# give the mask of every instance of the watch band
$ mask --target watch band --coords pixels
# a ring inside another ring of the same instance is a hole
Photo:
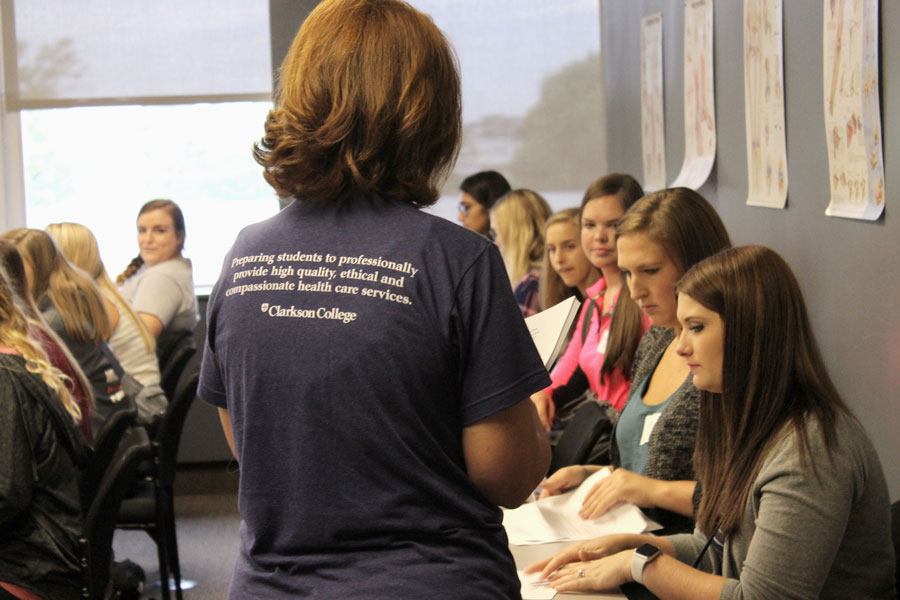
[[[648,564],[660,556],[661,552],[659,548],[651,544],[645,544],[635,549],[632,560],[631,569],[632,579],[643,586],[643,572],[647,564]]]

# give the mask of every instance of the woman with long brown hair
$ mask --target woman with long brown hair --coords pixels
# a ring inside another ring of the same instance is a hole
[[[586,297],[571,340],[551,374],[552,385],[531,397],[543,424],[549,430],[553,429],[558,406],[565,405],[589,390],[595,394],[597,401],[607,402],[616,410],[621,409],[627,397],[634,354],[641,337],[650,324],[629,296],[618,267],[615,240],[615,226],[626,212],[644,193],[640,185],[631,175],[614,173],[598,178],[586,189],[579,213],[581,247],[589,262],[599,274],[598,279],[584,291]],[[627,294],[620,299],[620,292],[624,289]],[[556,429],[564,425],[556,423]]]
[[[613,474],[600,482],[587,494],[581,513],[584,518],[598,517],[618,502],[630,502],[647,509],[654,518],[672,531],[689,530],[692,526],[695,479],[692,462],[697,428],[699,393],[692,383],[690,372],[674,350],[679,326],[676,314],[676,282],[694,264],[730,246],[728,234],[715,209],[698,193],[687,188],[672,188],[647,195],[637,202],[616,226],[618,261],[632,298],[653,323],[635,352],[631,387],[628,398],[614,429],[610,451]],[[594,465],[577,465],[557,470],[543,486],[544,495],[553,495],[577,486],[591,473],[602,467]]]
[[[702,487],[695,533],[664,537],[623,535],[600,538],[563,551],[543,565],[552,585],[559,590],[609,589],[631,580],[641,582],[659,598],[819,598],[890,599],[896,597],[887,485],[873,445],[832,384],[816,344],[799,284],[785,261],[769,248],[752,246],[730,249],[694,266],[680,282],[677,314],[682,327],[676,350],[694,374],[694,384],[701,390],[700,417],[695,463]]]
[[[81,513],[76,476],[78,467],[85,468],[87,459],[85,441],[76,427],[83,415],[67,388],[64,375],[50,364],[46,354],[30,336],[26,317],[18,307],[4,270],[0,269],[0,596],[28,600],[47,598],[74,600],[81,598],[79,539],[81,532]]]
[[[91,417],[93,430],[98,430],[117,403],[125,397],[119,379],[111,362],[101,345],[106,343],[112,331],[102,295],[93,280],[82,271],[71,265],[48,233],[41,230],[20,228],[3,232],[2,238],[16,245],[25,265],[32,295],[46,322],[65,343],[91,384],[95,402]]]
[[[31,336],[37,341],[46,353],[51,364],[62,372],[66,377],[66,384],[81,413],[80,426],[85,438],[89,443],[93,441],[93,434],[90,417],[93,405],[93,393],[89,382],[75,359],[64,342],[47,323],[35,303],[30,290],[23,260],[15,246],[7,240],[0,239],[0,265],[5,271],[18,305],[27,319]]]

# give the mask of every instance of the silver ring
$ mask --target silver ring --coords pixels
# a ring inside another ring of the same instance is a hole
[[[579,569],[578,572],[578,574],[580,578],[584,578],[585,576],[585,572],[583,569]]]

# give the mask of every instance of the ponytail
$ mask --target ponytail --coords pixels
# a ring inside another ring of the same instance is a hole
[[[120,286],[129,278],[135,274],[140,268],[144,262],[140,255],[137,255],[128,265],[122,273],[117,276],[116,280],[116,284]]]

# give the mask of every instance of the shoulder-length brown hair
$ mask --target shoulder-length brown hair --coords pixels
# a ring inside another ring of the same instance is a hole
[[[801,461],[808,460],[810,446],[806,420],[812,416],[818,420],[829,452],[835,443],[835,422],[840,413],[849,414],[828,374],[815,341],[799,284],[785,261],[771,249],[756,245],[726,250],[693,266],[678,283],[678,291],[719,315],[724,322],[724,350],[721,394],[701,393],[698,434],[694,457],[694,468],[703,485],[697,525],[710,534],[717,528],[729,535],[740,529],[748,495],[761,465],[773,443],[792,429],[796,433]]]
[[[427,16],[398,0],[324,0],[307,17],[294,40],[280,70],[276,107],[268,114],[264,138],[254,146],[254,157],[265,169],[264,177],[280,196],[321,203],[344,203],[360,196],[384,196],[418,207],[432,205],[438,197],[437,181],[448,173],[456,158],[461,132],[460,84],[455,57],[445,37]]]
[[[629,379],[632,370],[634,356],[641,337],[642,323],[640,309],[631,298],[627,285],[624,281],[612,314],[607,347],[600,370],[601,382],[618,368]],[[586,190],[581,205],[581,216],[590,201],[607,196],[616,196],[621,203],[623,211],[628,211],[633,204],[643,196],[643,189],[637,180],[630,175],[622,173],[612,173],[603,176],[591,183]]]
[[[32,269],[31,293],[38,304],[46,294],[59,313],[67,335],[72,339],[83,342],[91,341],[96,343],[108,339],[111,333],[111,326],[100,291],[88,275],[70,264],[49,234],[41,230],[20,228],[7,231],[1,236],[16,246],[23,260]]]

